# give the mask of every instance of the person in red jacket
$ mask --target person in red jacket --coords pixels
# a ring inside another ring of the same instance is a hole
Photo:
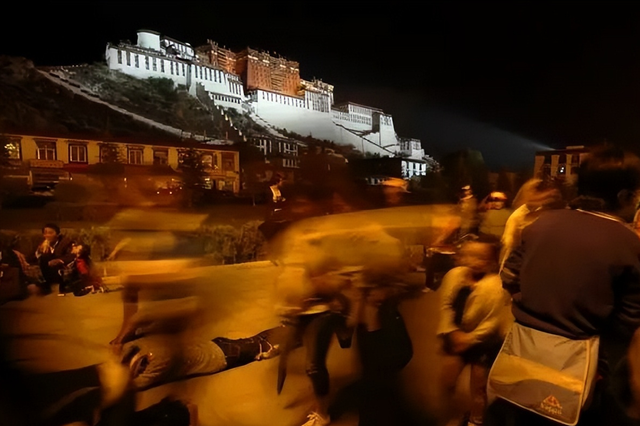
[[[82,296],[90,293],[102,292],[103,288],[101,279],[93,270],[93,265],[90,254],[90,248],[87,244],[74,243],[72,247],[71,253],[76,256],[72,262],[65,266],[64,277],[64,284],[71,289],[75,296]]]

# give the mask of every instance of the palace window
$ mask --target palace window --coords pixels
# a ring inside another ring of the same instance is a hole
[[[137,53],[134,57],[134,61],[136,69],[137,68],[139,68],[139,56]]]
[[[182,75],[185,76],[185,64],[182,64]]]
[[[153,58],[152,59],[153,71],[157,71],[157,61],[155,57]]]
[[[88,163],[87,149],[87,145],[77,144],[70,144],[69,147],[69,163]]]
[[[129,164],[138,165],[142,165],[143,163],[143,149],[141,148],[128,148],[128,156],[127,154]]]
[[[131,53],[127,51],[126,54],[126,61],[128,66],[131,66]]]
[[[170,72],[173,76],[174,72],[174,65],[173,61],[170,61]]]
[[[168,149],[154,149],[153,152],[153,165],[168,165]]]
[[[161,68],[161,72],[164,73],[165,71],[165,62],[162,58],[160,61]]]
[[[37,146],[37,159],[44,160],[56,160],[57,158],[56,142],[36,142]]]
[[[150,69],[149,62],[149,57],[145,56],[145,67],[148,71]]]
[[[117,58],[118,64],[122,64],[122,52],[121,50],[117,50]]]

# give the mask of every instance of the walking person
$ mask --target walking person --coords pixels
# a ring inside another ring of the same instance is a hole
[[[461,188],[461,195],[458,204],[459,213],[461,218],[459,233],[459,237],[463,237],[468,234],[477,234],[478,230],[478,201],[470,185],[466,185]]]
[[[331,423],[329,411],[330,399],[330,377],[327,365],[327,357],[334,334],[337,335],[341,348],[350,348],[353,329],[347,323],[350,307],[349,301],[342,293],[351,283],[349,274],[344,274],[323,265],[322,267],[307,269],[302,277],[310,286],[310,290],[298,305],[282,311],[283,323],[289,331],[280,361],[278,384],[278,394],[282,390],[286,374],[286,368],[289,352],[302,345],[305,351],[305,369],[313,388],[314,405],[303,426],[325,426]]]
[[[400,373],[413,357],[413,345],[404,320],[398,308],[399,303],[408,293],[406,287],[398,283],[398,275],[376,272],[370,273],[364,272],[363,277],[364,284],[360,290],[361,294],[355,308],[357,317],[356,338],[362,370],[359,380],[340,391],[342,398],[338,397],[330,409],[331,417],[337,419],[349,406],[342,401],[351,402],[358,412],[358,426],[407,426],[415,423],[411,408],[403,396]]]
[[[493,191],[486,198],[482,204],[481,212],[479,214],[480,219],[479,230],[479,235],[486,235],[498,238],[501,238],[505,229],[506,223],[512,212],[512,210],[506,206],[507,200],[507,196],[503,192]]]

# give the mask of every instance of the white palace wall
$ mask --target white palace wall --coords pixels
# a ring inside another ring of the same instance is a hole
[[[176,85],[184,85],[193,96],[196,92],[196,83],[201,83],[216,104],[241,110],[241,104],[245,98],[242,84],[238,76],[229,73],[225,71],[206,66],[168,57],[159,52],[155,52],[130,46],[116,46],[108,45],[105,57],[109,69],[117,70],[137,78],[146,79],[151,77],[160,78],[167,78],[173,80]]]
[[[392,155],[400,150],[400,145],[396,135],[391,116],[384,114],[379,114],[380,127],[378,132],[372,132],[372,126],[373,118],[360,115],[333,110],[329,113],[311,109],[305,99],[259,90],[255,90],[250,93],[249,97],[254,113],[275,127],[297,133],[303,136],[311,135],[315,138],[329,140],[341,145],[351,145],[364,152],[383,156]]]
[[[196,86],[201,85],[216,105],[241,111],[250,110],[274,127],[323,140],[329,140],[342,145],[351,145],[365,153],[390,156],[402,152],[420,161],[425,152],[404,151],[395,131],[392,117],[378,109],[351,103],[336,106],[332,105],[332,85],[319,86],[314,82],[305,82],[304,96],[291,96],[258,89],[245,94],[240,76],[199,62],[191,46],[160,35],[150,30],[140,30],[138,34],[138,45],[107,45],[106,60],[108,67],[138,78],[160,77],[172,79],[175,84],[185,86],[192,95],[196,96]]]
[[[329,113],[317,111],[309,108],[306,100],[302,98],[283,95],[260,90],[256,90],[251,92],[250,98],[255,115],[256,114],[275,127],[297,133],[303,136],[310,135],[318,139],[326,139],[332,141],[336,141],[336,130],[331,120],[331,116]]]

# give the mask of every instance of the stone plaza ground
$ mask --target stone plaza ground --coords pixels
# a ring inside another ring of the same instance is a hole
[[[44,372],[78,368],[104,361],[110,354],[108,342],[116,335],[122,320],[121,292],[79,296],[58,297],[54,294],[7,303],[0,307],[0,321],[4,335],[10,337],[12,358],[28,370]],[[198,405],[200,426],[262,426],[266,425],[291,426],[301,425],[313,404],[311,385],[304,371],[304,349],[297,349],[290,360],[287,379],[281,396],[276,393],[277,358],[254,363],[218,374],[171,383],[139,393],[138,408],[143,409],[170,394]],[[211,267],[210,279],[198,284],[197,294],[206,304],[205,314],[196,332],[209,339],[219,336],[234,338],[245,337],[280,324],[274,312],[273,289],[278,268],[268,261],[247,264]],[[438,364],[435,333],[438,310],[436,293],[428,292],[403,302],[401,306],[414,346],[413,360],[402,372],[407,399],[416,407],[426,413],[431,412],[438,402],[436,383]],[[359,367],[355,349],[341,349],[335,341],[331,347],[328,359],[332,390],[336,391],[357,378]],[[337,425],[357,425],[357,413],[351,413],[333,423]],[[142,305],[155,295],[142,293]]]
[[[8,302],[0,306],[0,325],[3,336],[9,337],[11,351],[10,358],[26,369],[37,372],[50,372],[77,368],[103,362],[111,355],[109,341],[115,337],[122,322],[121,292],[92,294],[81,297],[57,297],[55,293],[42,297],[32,296],[25,300]],[[304,347],[295,350],[289,360],[288,374],[282,394],[277,395],[278,358],[257,362],[217,374],[175,382],[140,392],[137,397],[138,409],[143,409],[170,395],[197,404],[200,426],[298,426],[304,422],[314,403],[311,384],[305,372]],[[221,336],[231,338],[247,337],[280,324],[280,319],[276,314],[276,279],[281,269],[267,260],[247,263],[206,267],[206,273],[188,286],[190,294],[197,296],[205,308],[202,316],[193,327],[191,333],[208,340]],[[442,405],[437,383],[440,362],[435,332],[439,318],[438,292],[418,292],[418,295],[403,301],[400,307],[413,343],[414,357],[401,373],[405,399],[419,412],[429,419]],[[342,349],[333,341],[328,357],[332,394],[356,380],[361,372],[355,343],[350,349]],[[264,206],[228,205],[208,208],[206,223],[238,226],[264,217]],[[365,215],[393,227],[404,223],[408,228],[429,222],[432,227],[438,227],[436,211],[425,207],[417,207],[404,210],[370,212]],[[16,211],[0,211],[0,217],[10,217],[13,222],[3,222],[3,229],[36,230],[46,221],[42,211],[26,211],[19,218]],[[460,407],[462,412],[467,403],[468,376],[462,375],[460,382]],[[346,426],[357,424],[357,412],[350,412],[331,424]],[[142,291],[140,307],[153,300],[164,297],[157,291]],[[419,286],[424,284],[424,272],[415,272],[412,278]],[[61,222],[63,228],[87,227],[92,224]],[[184,295],[184,289],[177,285],[171,290]],[[420,425],[433,425],[431,421],[424,420]],[[351,222],[344,222],[342,226],[349,229]],[[360,222],[360,216],[355,216],[355,223]]]

